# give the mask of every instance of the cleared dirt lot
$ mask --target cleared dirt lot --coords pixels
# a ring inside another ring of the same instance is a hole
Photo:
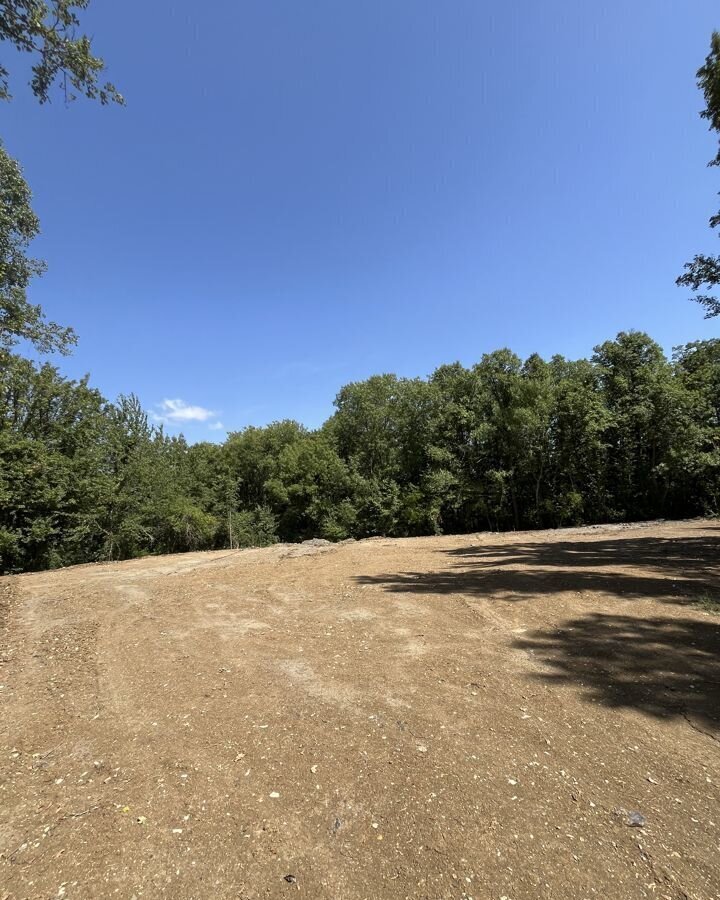
[[[0,899],[14,898],[376,898],[720,898],[720,619],[690,603],[703,596],[720,597],[720,526],[707,521],[541,533],[365,541],[326,548],[301,546],[163,557],[0,580]],[[633,811],[645,817],[644,828],[627,824]]]

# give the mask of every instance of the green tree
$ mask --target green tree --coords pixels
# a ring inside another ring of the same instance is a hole
[[[53,84],[60,82],[66,101],[75,99],[78,93],[105,104],[112,101],[123,104],[123,98],[111,83],[100,84],[98,79],[104,69],[104,62],[92,53],[91,40],[87,35],[77,33],[80,26],[78,11],[88,8],[89,0],[0,0],[0,40],[33,59],[30,89],[41,104],[48,101]],[[73,330],[45,320],[41,307],[30,303],[26,292],[31,280],[45,271],[45,264],[28,255],[29,244],[39,233],[39,222],[30,205],[31,193],[19,165],[0,142],[0,349],[6,349],[23,340],[29,341],[39,352],[61,351],[65,354],[76,341]],[[0,64],[0,99],[10,99],[9,70]]]
[[[107,421],[107,404],[96,390],[90,388],[86,379],[76,382],[65,379],[51,365],[36,367],[30,361],[8,354],[0,354],[0,552],[0,569],[4,571],[51,567],[98,558],[102,555],[103,533],[101,522],[109,485],[103,464],[103,444]]]
[[[358,505],[358,520],[362,522],[363,533],[403,535],[434,531],[438,513],[437,505],[433,500],[433,485],[429,479],[431,469],[429,453],[435,421],[437,392],[431,384],[420,379],[400,379],[389,373],[343,387],[335,399],[336,412],[323,428],[356,478],[356,494]]]
[[[33,93],[41,103],[48,102],[53,85],[59,81],[66,101],[75,99],[75,91],[91,99],[97,99],[103,104],[111,102],[123,102],[123,98],[111,83],[100,84],[98,80],[105,68],[104,60],[93,54],[90,37],[78,33],[81,23],[77,12],[89,7],[89,0],[0,0],[0,39],[33,59],[30,86]],[[5,66],[0,65],[0,99],[10,99],[9,72]]]
[[[27,289],[32,278],[45,272],[45,263],[28,256],[28,247],[39,231],[39,222],[30,205],[31,194],[17,162],[10,157],[0,142],[0,350],[6,350],[22,340],[29,341],[40,352],[62,351],[66,353],[76,341],[74,331],[45,320],[41,306],[29,303]]]
[[[431,376],[430,382],[436,393],[434,425],[431,445],[428,450],[430,466],[427,482],[435,497],[436,515],[436,528],[455,532],[496,526],[487,515],[480,478],[485,470],[480,461],[481,419],[481,382],[476,369],[467,369],[459,363],[440,366]]]
[[[554,403],[551,440],[553,457],[549,477],[548,491],[552,510],[551,525],[576,525],[586,522],[599,522],[608,518],[607,451],[608,447],[606,435],[611,419],[600,384],[600,379],[597,367],[587,360],[569,361],[557,355],[550,363],[553,374],[555,399]]]
[[[677,284],[691,289],[696,292],[703,290],[693,298],[706,309],[706,319],[720,315],[720,299],[707,291],[711,291],[720,284],[720,255],[697,254],[691,262],[685,264],[685,271],[677,280]],[[709,129],[720,134],[720,32],[713,32],[710,51],[703,65],[697,72],[697,82],[704,95],[705,107],[699,115],[709,122]],[[710,217],[709,224],[714,230],[720,223],[720,212]],[[718,152],[708,165],[715,166],[720,165],[720,145]]]
[[[674,415],[680,403],[672,368],[657,343],[642,332],[627,332],[596,347],[593,360],[597,368],[609,415],[605,436],[608,445],[607,476],[613,506],[607,511],[610,519],[631,520],[663,515],[669,491],[668,464],[671,449],[681,423]]]
[[[288,541],[317,536],[337,540],[350,536],[355,525],[354,482],[348,469],[324,434],[318,432],[305,435],[299,440],[285,446],[278,457],[274,475],[265,485],[271,508],[278,517],[278,531],[281,538]]]
[[[720,510],[720,339],[689,343],[676,349],[674,354],[675,370],[683,402],[675,411],[674,441],[670,464],[673,489],[674,509],[677,515],[700,514],[718,514]],[[682,428],[677,427],[682,422]]]

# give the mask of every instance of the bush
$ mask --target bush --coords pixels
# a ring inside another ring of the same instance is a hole
[[[209,549],[213,547],[219,523],[215,517],[186,500],[178,500],[169,509],[163,523],[159,542],[166,551],[175,552]]]
[[[245,510],[233,513],[229,523],[232,530],[233,545],[239,547],[261,547],[268,546],[277,542],[277,518],[269,507],[261,506],[251,510]],[[223,546],[227,546],[227,529],[220,525],[219,531],[222,536]]]

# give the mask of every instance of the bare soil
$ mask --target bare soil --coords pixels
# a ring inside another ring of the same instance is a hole
[[[0,898],[295,898],[346,900],[397,898],[520,900],[524,898],[720,898],[720,617],[695,604],[720,598],[720,524],[697,521],[503,535],[488,534],[192,554],[89,566],[0,580]]]

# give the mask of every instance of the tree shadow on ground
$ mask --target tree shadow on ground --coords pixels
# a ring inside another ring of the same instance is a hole
[[[669,538],[653,536],[625,536],[550,542],[546,540],[516,542],[511,539],[502,544],[461,547],[446,552],[449,557],[469,560],[478,565],[490,565],[494,567],[506,565],[536,565],[569,568],[614,566],[629,566],[662,570],[673,569],[691,569],[696,575],[708,571],[720,574],[720,527],[717,536],[707,534]]]
[[[589,537],[549,543],[544,535],[536,540],[505,541],[439,552],[452,562],[439,571],[359,576],[357,582],[382,586],[388,591],[421,595],[462,595],[497,602],[526,602],[565,593],[598,593],[613,602],[647,598],[670,604],[688,605],[706,597],[720,600],[720,543],[703,525],[702,534],[673,538],[631,535]],[[630,707],[661,718],[685,717],[691,726],[713,737],[720,726],[720,617],[697,618],[653,617],[597,612],[515,638],[513,646],[531,653],[547,667],[547,673],[533,676],[552,683],[571,683],[580,687],[587,699],[613,708]]]
[[[704,535],[679,538],[623,537],[557,542],[531,541],[484,544],[439,552],[455,562],[447,568],[429,572],[409,572],[357,577],[358,583],[383,585],[388,591],[435,594],[459,594],[514,602],[537,598],[544,594],[596,592],[624,599],[654,598],[664,602],[681,604],[695,602],[703,597],[720,598],[720,539]]]
[[[515,640],[513,646],[532,654],[548,666],[548,672],[533,677],[553,684],[570,683],[579,685],[586,699],[614,708],[633,708],[660,718],[684,717],[694,727],[709,734],[720,731],[720,620],[645,618],[597,613],[566,622],[559,628],[535,631]]]

